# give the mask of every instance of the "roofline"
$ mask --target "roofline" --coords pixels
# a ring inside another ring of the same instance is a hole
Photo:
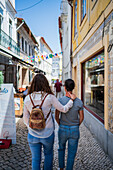
[[[25,20],[23,18],[17,18],[17,21],[20,21],[21,24],[23,19],[24,20],[24,23],[23,26],[27,33],[29,34],[29,35],[35,44],[38,44],[37,40],[36,39],[32,32],[31,31],[27,24],[26,24]],[[27,30],[26,27],[28,28],[28,31]],[[26,26],[26,27],[25,27]]]
[[[15,12],[16,14],[17,12],[13,6],[10,0],[8,0],[10,4]]]
[[[44,37],[39,38],[45,43],[43,44],[47,44],[46,45],[49,49],[51,52],[52,54],[53,52],[49,46],[46,42],[44,38]]]

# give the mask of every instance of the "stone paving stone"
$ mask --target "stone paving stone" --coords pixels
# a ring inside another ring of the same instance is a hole
[[[86,127],[85,127],[83,123],[80,127],[80,137],[79,141],[77,154],[75,159],[74,168],[72,169],[77,170],[113,170],[113,164],[109,158],[103,151],[94,137]],[[31,154],[27,140],[27,132],[28,132],[26,127],[23,123],[23,119],[22,118],[17,122],[16,126],[17,136],[17,144],[15,145],[11,145],[9,149],[1,149],[0,152],[0,170],[31,170]],[[55,124],[55,138],[54,151],[53,170],[57,170],[58,168],[58,139],[57,135],[58,127],[56,123]],[[42,154],[42,159],[41,168],[43,168],[44,158],[44,154]],[[65,164],[67,160],[67,145],[66,147],[66,151]]]

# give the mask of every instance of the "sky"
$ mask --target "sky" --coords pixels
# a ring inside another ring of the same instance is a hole
[[[26,23],[29,27],[31,31],[34,35],[44,37],[45,40],[54,53],[55,51],[56,53],[61,52],[59,36],[58,22],[58,18],[60,15],[60,6],[61,0],[15,0],[15,8],[17,12],[16,16],[24,19]],[[26,10],[20,11],[18,10],[24,9],[33,5],[37,3],[37,2],[41,2],[35,6],[31,8]]]

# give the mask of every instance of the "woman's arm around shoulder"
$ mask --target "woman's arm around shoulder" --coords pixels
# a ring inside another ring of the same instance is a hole
[[[61,112],[62,112],[66,113],[73,105],[73,101],[75,97],[75,95],[71,95],[72,99],[71,98],[67,104],[63,106],[54,95],[51,95],[51,103],[55,108],[56,109],[60,111]]]

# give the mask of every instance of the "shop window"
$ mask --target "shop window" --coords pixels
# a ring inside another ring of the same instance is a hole
[[[98,55],[85,62],[83,65],[83,96],[84,106],[97,115],[97,117],[102,118],[100,119],[104,120],[104,53],[102,53]]]
[[[74,37],[77,33],[77,0],[75,2],[75,15],[74,28]]]
[[[86,0],[81,0],[81,23],[84,18],[86,14]]]

